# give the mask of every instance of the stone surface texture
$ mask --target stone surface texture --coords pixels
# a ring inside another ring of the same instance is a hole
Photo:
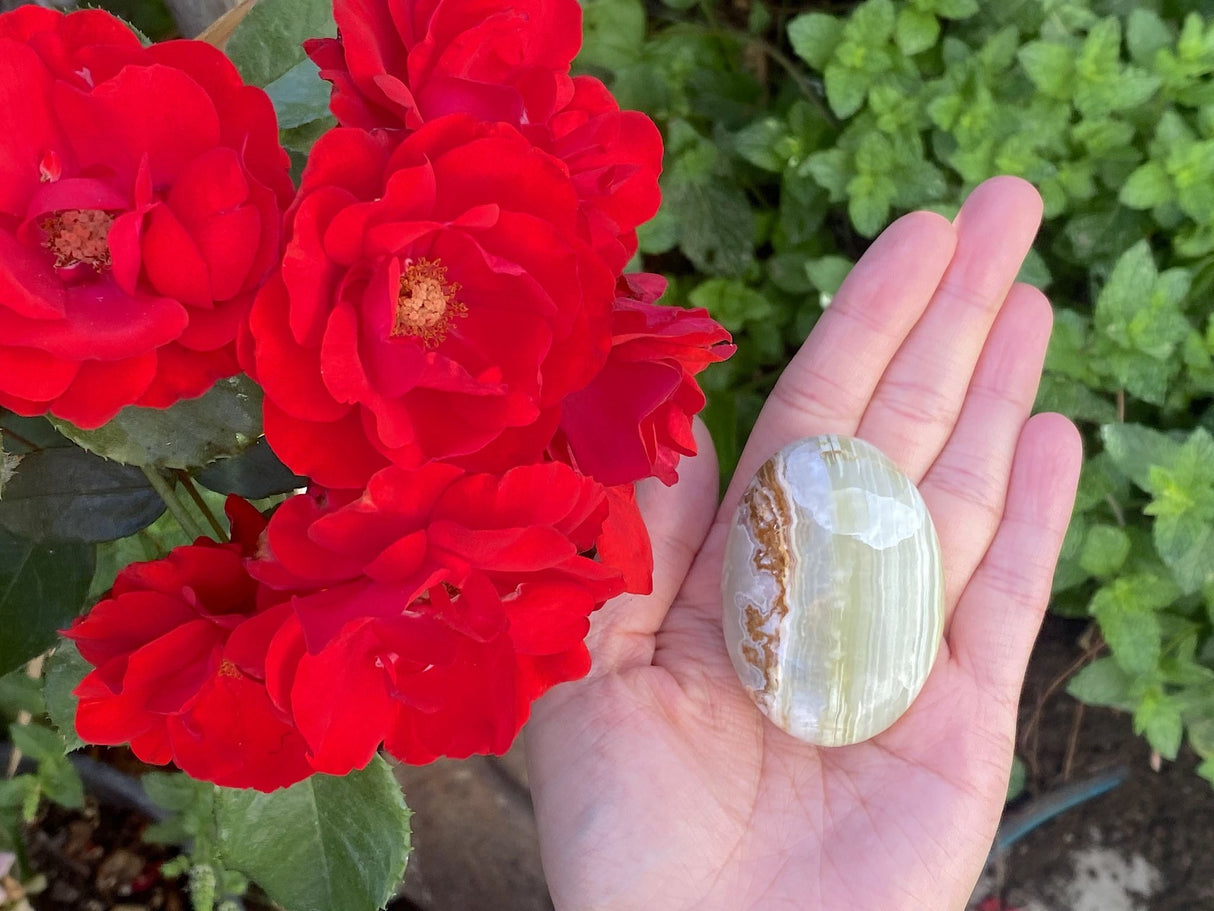
[[[829,435],[800,440],[784,448],[761,467],[743,495],[729,534],[722,579],[725,639],[740,680],[768,718],[793,736],[823,746],[840,746],[867,740],[889,727],[907,710],[921,689],[935,660],[943,630],[943,578],[939,545],[930,515],[915,485],[876,447],[858,439]]]
[[[541,866],[533,811],[527,786],[524,748],[521,737],[514,748],[504,757],[475,756],[465,760],[440,760],[422,767],[398,766],[395,772],[414,815],[412,821],[414,849],[397,902],[389,906],[391,911],[553,911]]]

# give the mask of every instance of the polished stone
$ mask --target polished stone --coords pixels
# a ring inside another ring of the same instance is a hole
[[[859,439],[826,434],[798,441],[784,448],[761,467],[744,492],[729,533],[722,578],[724,631],[729,653],[743,685],[770,721],[797,738],[822,746],[841,746],[869,739],[891,726],[912,704],[930,672],[940,644],[944,623],[943,582],[940,548],[931,517],[915,485],[877,448]]]

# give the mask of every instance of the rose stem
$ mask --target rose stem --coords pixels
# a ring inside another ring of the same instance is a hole
[[[188,473],[183,470],[176,470],[176,476],[215,533],[218,540],[224,543],[228,543],[230,539],[221,524],[217,519],[210,508],[197,489]]]
[[[200,528],[157,470],[146,465],[140,467],[152,486],[160,496],[171,513],[191,542],[199,537],[205,537],[204,531]]]

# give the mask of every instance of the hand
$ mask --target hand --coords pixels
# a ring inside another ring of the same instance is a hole
[[[537,704],[527,737],[543,861],[557,909],[897,911],[964,909],[999,820],[1009,774],[1018,696],[1074,497],[1082,452],[1076,429],[1059,414],[1030,415],[1051,326],[1051,307],[1039,291],[1013,282],[1038,226],[1042,205],[1033,188],[1018,179],[998,178],[976,188],[953,223],[930,213],[909,214],[888,228],[861,259],[775,388],[754,429],[720,510],[716,510],[717,470],[709,439],[699,427],[702,454],[680,465],[681,483],[669,489],[646,482],[639,493],[656,552],[653,595],[616,599],[596,615],[590,642],[596,665],[589,678],[557,688]],[[742,488],[765,458],[793,439],[820,433],[855,435],[878,446],[918,483],[939,532],[945,568],[947,617],[944,643],[924,689],[905,717],[871,741],[844,748],[819,749],[786,736],[759,713],[737,680],[721,635],[720,567],[726,530]]]

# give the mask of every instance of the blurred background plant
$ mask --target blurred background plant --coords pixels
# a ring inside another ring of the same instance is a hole
[[[726,478],[771,385],[868,243],[893,216],[918,207],[952,215],[969,189],[994,173],[1017,174],[1036,184],[1045,199],[1046,224],[1021,278],[1047,290],[1058,311],[1038,406],[1068,414],[1084,432],[1088,452],[1078,503],[1055,585],[1054,612],[1093,620],[1085,662],[1068,687],[1083,702],[1123,708],[1159,758],[1174,759],[1185,737],[1204,760],[1199,772],[1214,782],[1214,267],[1214,17],[1200,0],[1028,0],[983,5],[974,0],[865,0],[859,4],[587,0],[583,69],[606,78],[623,104],[656,117],[667,140],[663,211],[641,233],[640,267],[668,274],[678,302],[706,307],[737,336],[738,355],[708,372],[709,422]]]

